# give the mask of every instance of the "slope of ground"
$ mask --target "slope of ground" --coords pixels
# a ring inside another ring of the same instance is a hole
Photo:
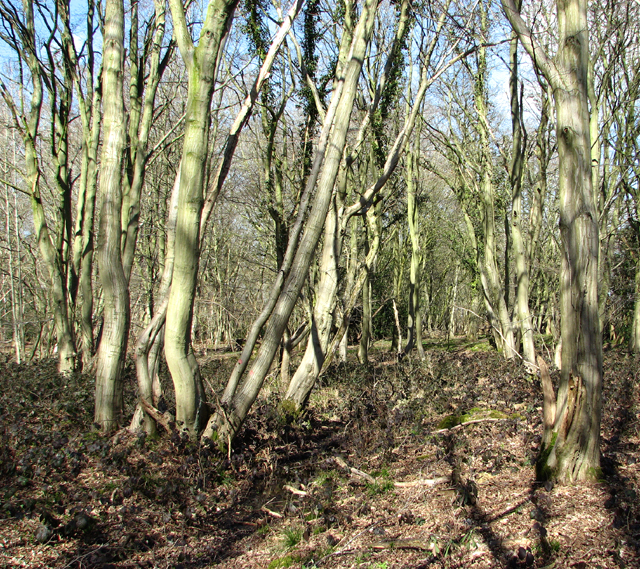
[[[0,567],[102,568],[167,567],[277,568],[282,567],[374,568],[465,567],[640,567],[640,510],[637,499],[640,471],[638,450],[640,399],[637,364],[620,350],[606,352],[602,451],[603,481],[578,488],[536,484],[533,469],[541,434],[540,384],[526,375],[523,366],[472,345],[432,343],[423,362],[409,359],[398,364],[381,350],[367,369],[356,364],[334,366],[312,397],[308,412],[289,425],[278,410],[275,384],[257,404],[228,457],[195,444],[174,433],[152,441],[123,431],[105,438],[92,431],[92,379],[83,375],[63,380],[51,362],[23,366],[5,365],[0,371]],[[217,388],[228,374],[227,363],[213,358],[203,369],[209,385]],[[127,395],[128,409],[136,402],[132,390]]]

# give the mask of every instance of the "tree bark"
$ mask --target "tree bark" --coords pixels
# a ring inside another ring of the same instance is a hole
[[[510,169],[510,178],[512,194],[512,207],[511,230],[516,272],[516,313],[521,332],[524,359],[530,366],[532,370],[535,365],[535,351],[533,335],[533,324],[529,307],[529,290],[530,286],[529,269],[530,261],[528,257],[523,235],[522,206],[522,186],[524,171],[525,149],[524,130],[522,121],[521,97],[518,87],[518,35],[514,33],[511,41],[510,52],[510,62],[511,66],[510,83],[511,113],[513,142]]]
[[[552,442],[542,450],[538,465],[538,474],[542,477],[554,477],[570,483],[600,477],[600,440],[602,373],[602,339],[598,309],[598,260],[599,238],[598,218],[592,188],[590,127],[588,103],[588,72],[589,50],[586,0],[557,0],[557,14],[559,35],[558,54],[554,62],[537,43],[511,0],[502,0],[504,10],[524,46],[553,89],[557,120],[557,133],[559,161],[560,225],[563,248],[560,288],[562,324],[562,365]]]
[[[187,25],[182,2],[170,0],[170,4],[178,46],[188,71],[188,89],[183,147],[180,174],[175,249],[181,253],[175,259],[172,284],[167,307],[165,343],[165,356],[174,383],[176,402],[176,420],[179,427],[194,436],[200,428],[206,402],[199,397],[204,392],[193,369],[193,359],[190,355],[193,311],[199,255],[200,228],[207,157],[212,94],[215,86],[220,47],[229,29],[238,0],[210,0],[198,45],[194,46]]]
[[[225,418],[219,412],[214,421],[210,421],[204,435],[212,439],[216,429],[220,441],[224,445],[236,435],[260,389],[280,343],[281,337],[308,273],[312,257],[323,228],[346,142],[346,137],[359,77],[368,46],[377,10],[378,0],[366,0],[362,7],[362,13],[355,30],[348,61],[344,69],[344,78],[339,81],[344,87],[336,91],[340,97],[331,134],[318,184],[315,201],[308,218],[288,277],[274,307],[262,345],[245,382],[235,392],[229,404]]]
[[[128,286],[123,268],[120,247],[121,230],[120,219],[122,203],[122,173],[125,136],[122,126],[125,120],[123,92],[124,40],[124,8],[122,0],[108,0],[105,7],[105,19],[103,57],[103,109],[104,139],[102,148],[100,178],[100,214],[97,259],[103,292],[103,330],[97,354],[95,407],[94,421],[105,431],[113,430],[120,423],[123,409],[123,389],[121,375],[125,359],[128,336],[130,314]]]

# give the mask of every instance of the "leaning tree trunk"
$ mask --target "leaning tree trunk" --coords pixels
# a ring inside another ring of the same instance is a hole
[[[108,0],[105,10],[105,34],[103,62],[103,108],[104,140],[102,149],[100,179],[100,214],[97,259],[103,292],[103,311],[104,319],[101,339],[97,354],[95,408],[95,421],[104,430],[114,429],[120,421],[123,408],[123,394],[121,374],[123,368],[127,345],[130,313],[128,287],[123,268],[120,247],[121,240],[120,217],[122,202],[122,162],[125,139],[123,127],[125,117],[123,92],[124,24],[124,8],[122,0]]]
[[[598,219],[592,187],[590,128],[588,101],[588,48],[587,0],[557,0],[557,11],[559,35],[557,60],[550,60],[536,42],[511,0],[503,0],[503,8],[524,46],[553,88],[556,109],[559,164],[560,226],[563,248],[560,287],[562,325],[562,364],[555,417],[549,442],[542,450],[537,469],[540,477],[554,477],[563,481],[572,482],[600,477],[600,439],[602,375],[602,340],[598,307],[598,259],[599,237]]]
[[[245,381],[234,393],[224,415],[220,413],[208,425],[204,435],[212,438],[216,429],[220,441],[226,444],[235,436],[257,396],[280,343],[281,337],[308,273],[313,254],[318,243],[330,204],[332,192],[341,162],[359,78],[371,35],[377,9],[378,0],[367,0],[362,7],[362,15],[356,27],[348,61],[344,69],[343,87],[335,94],[340,96],[335,115],[335,119],[318,184],[315,201],[309,215],[288,277],[274,307],[262,345]]]
[[[135,358],[140,400],[129,428],[133,433],[142,429],[149,435],[153,435],[156,431],[156,422],[149,412],[149,407],[155,407],[161,395],[157,378],[159,346],[164,346],[164,331],[169,295],[172,279],[175,255],[175,233],[178,203],[180,171],[179,165],[173,188],[167,213],[165,255],[163,272],[158,293],[160,301],[152,318],[137,340],[134,357]]]
[[[316,292],[316,299],[306,351],[290,383],[285,398],[292,400],[298,409],[304,406],[323,364],[333,322],[333,314],[339,278],[338,273],[338,259],[341,249],[341,236],[338,231],[338,217],[334,198],[330,208],[325,225],[324,236],[324,243],[320,266],[321,277]]]

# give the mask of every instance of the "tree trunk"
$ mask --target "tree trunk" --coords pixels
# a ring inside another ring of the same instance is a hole
[[[316,299],[306,351],[290,383],[285,398],[292,400],[299,409],[305,405],[312,388],[318,376],[326,355],[327,347],[333,322],[333,315],[339,278],[338,273],[338,260],[341,249],[341,237],[338,232],[338,220],[335,199],[334,199],[328,213],[325,225],[323,250],[320,265],[320,280],[316,290]]]
[[[366,0],[362,7],[362,15],[355,29],[349,60],[344,69],[344,88],[336,90],[340,98],[336,111],[334,126],[324,160],[314,204],[307,220],[305,231],[302,235],[289,275],[284,284],[271,316],[264,340],[245,381],[234,394],[225,417],[218,415],[215,422],[210,421],[204,436],[212,437],[217,425],[219,440],[224,444],[234,437],[244,420],[260,389],[280,343],[281,337],[308,273],[312,257],[320,236],[330,204],[332,192],[341,162],[359,78],[371,35],[377,9],[378,0]]]
[[[128,287],[123,268],[120,247],[120,220],[122,201],[122,162],[125,140],[123,125],[125,120],[123,90],[124,27],[124,8],[122,0],[108,0],[105,9],[105,32],[103,70],[103,108],[104,140],[102,149],[100,179],[100,213],[97,258],[104,302],[102,334],[97,354],[95,412],[94,420],[106,431],[116,428],[120,421],[123,408],[123,394],[121,374],[126,353],[130,315]]]
[[[635,275],[635,296],[632,325],[629,342],[629,349],[631,353],[636,355],[640,354],[640,259],[636,260]]]
[[[421,323],[420,318],[420,293],[421,287],[420,270],[422,263],[422,258],[417,221],[417,205],[416,194],[417,170],[415,166],[416,155],[419,155],[419,142],[420,132],[415,139],[414,148],[407,152],[406,162],[407,184],[407,213],[411,246],[410,272],[409,279],[409,295],[407,329],[407,341],[402,354],[407,355],[415,347],[419,334],[418,327]],[[420,343],[418,347],[419,351],[422,347]]]
[[[563,248],[560,287],[562,325],[562,365],[553,432],[550,444],[543,448],[538,463],[538,476],[553,477],[569,482],[600,478],[600,439],[602,374],[602,340],[598,307],[598,256],[599,242],[598,219],[592,188],[590,128],[588,101],[588,70],[589,50],[586,0],[556,0],[559,35],[558,54],[555,62],[550,59],[535,41],[511,0],[503,0],[503,8],[524,46],[553,88],[556,108],[559,163],[560,225]]]
[[[496,252],[495,221],[495,194],[492,177],[493,173],[492,156],[490,145],[490,130],[487,103],[487,86],[488,80],[486,54],[486,47],[481,46],[478,51],[478,68],[474,80],[474,103],[478,119],[476,128],[480,137],[481,153],[481,174],[480,189],[482,206],[484,253],[481,271],[483,275],[482,281],[486,303],[491,306],[490,312],[493,316],[497,344],[502,347],[505,358],[510,359],[517,354],[511,321],[507,306],[504,288],[500,281]],[[488,17],[486,5],[481,1],[481,28],[482,42],[488,30]],[[509,280],[505,279],[505,288]]]
[[[194,436],[199,429],[206,402],[198,396],[204,392],[193,369],[193,359],[190,355],[193,311],[199,255],[200,228],[207,157],[212,94],[215,86],[220,47],[223,39],[228,32],[238,0],[210,0],[198,45],[194,46],[186,22],[183,4],[177,0],[170,0],[177,42],[188,70],[188,87],[184,139],[181,162],[175,248],[180,252],[175,259],[172,284],[167,307],[165,342],[165,355],[175,388],[177,425]]]
[[[81,299],[80,306],[80,348],[81,366],[85,367],[91,360],[94,354],[93,327],[93,267],[94,245],[94,217],[98,180],[98,154],[102,116],[100,110],[102,102],[101,69],[97,75],[97,86],[94,82],[94,72],[95,58],[93,36],[89,33],[87,40],[86,92],[83,92],[81,82],[76,80],[76,89],[82,125],[82,156],[73,249],[73,259],[74,271],[78,276]],[[91,31],[94,27],[95,5],[94,0],[89,0],[87,11],[87,29]],[[74,67],[78,67],[77,56],[73,48],[72,53]]]
[[[157,377],[160,348],[164,346],[164,336],[169,293],[172,279],[175,255],[175,233],[180,185],[179,184],[181,167],[178,168],[167,213],[166,228],[165,259],[158,295],[160,301],[151,320],[138,339],[135,350],[135,357],[139,394],[141,401],[137,407],[129,429],[136,432],[142,428],[149,435],[155,434],[157,428],[155,420],[146,412],[142,401],[152,406],[156,406],[161,394]]]
[[[529,262],[523,235],[522,218],[522,185],[524,169],[525,151],[524,131],[522,123],[522,111],[520,103],[520,95],[518,87],[518,35],[514,33],[511,41],[510,54],[511,67],[510,86],[512,129],[513,139],[510,169],[510,178],[512,193],[512,225],[511,230],[516,271],[516,311],[521,333],[524,359],[531,367],[535,366],[535,351],[533,333],[533,324],[529,308]]]
[[[358,350],[358,359],[361,364],[366,365],[369,363],[369,359],[368,352],[371,339],[371,330],[372,326],[371,317],[371,267],[366,266],[362,269],[365,271],[365,277],[362,289],[362,306],[361,329],[361,335]],[[368,238],[365,230],[365,255],[369,254]]]

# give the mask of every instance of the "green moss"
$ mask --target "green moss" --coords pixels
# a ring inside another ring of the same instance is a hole
[[[485,409],[474,407],[460,414],[455,414],[449,415],[441,420],[437,428],[440,429],[450,429],[458,425],[466,423],[473,420],[492,418],[497,419],[509,419],[507,418],[522,419],[521,415],[515,414],[510,416],[503,412],[497,410]]]
[[[507,419],[508,415],[507,414],[500,411],[495,410],[491,410],[493,411],[490,411],[489,416],[490,418],[501,419]]]
[[[292,566],[296,561],[292,555],[286,555],[286,556],[272,560],[268,565],[268,569],[274,569],[287,568]]]
[[[588,472],[588,477],[594,480],[595,481],[602,482],[606,479],[600,467],[590,467],[587,472]]]
[[[297,422],[300,418],[302,414],[302,410],[296,405],[296,403],[289,399],[284,399],[279,406],[279,415],[278,420],[283,424],[290,425]]]
[[[393,481],[384,479],[380,481],[376,480],[375,482],[366,484],[366,491],[369,496],[372,497],[386,493],[394,488],[394,484]]]
[[[462,423],[463,422],[461,416],[455,415],[449,415],[441,420],[438,424],[437,429],[450,429]]]

